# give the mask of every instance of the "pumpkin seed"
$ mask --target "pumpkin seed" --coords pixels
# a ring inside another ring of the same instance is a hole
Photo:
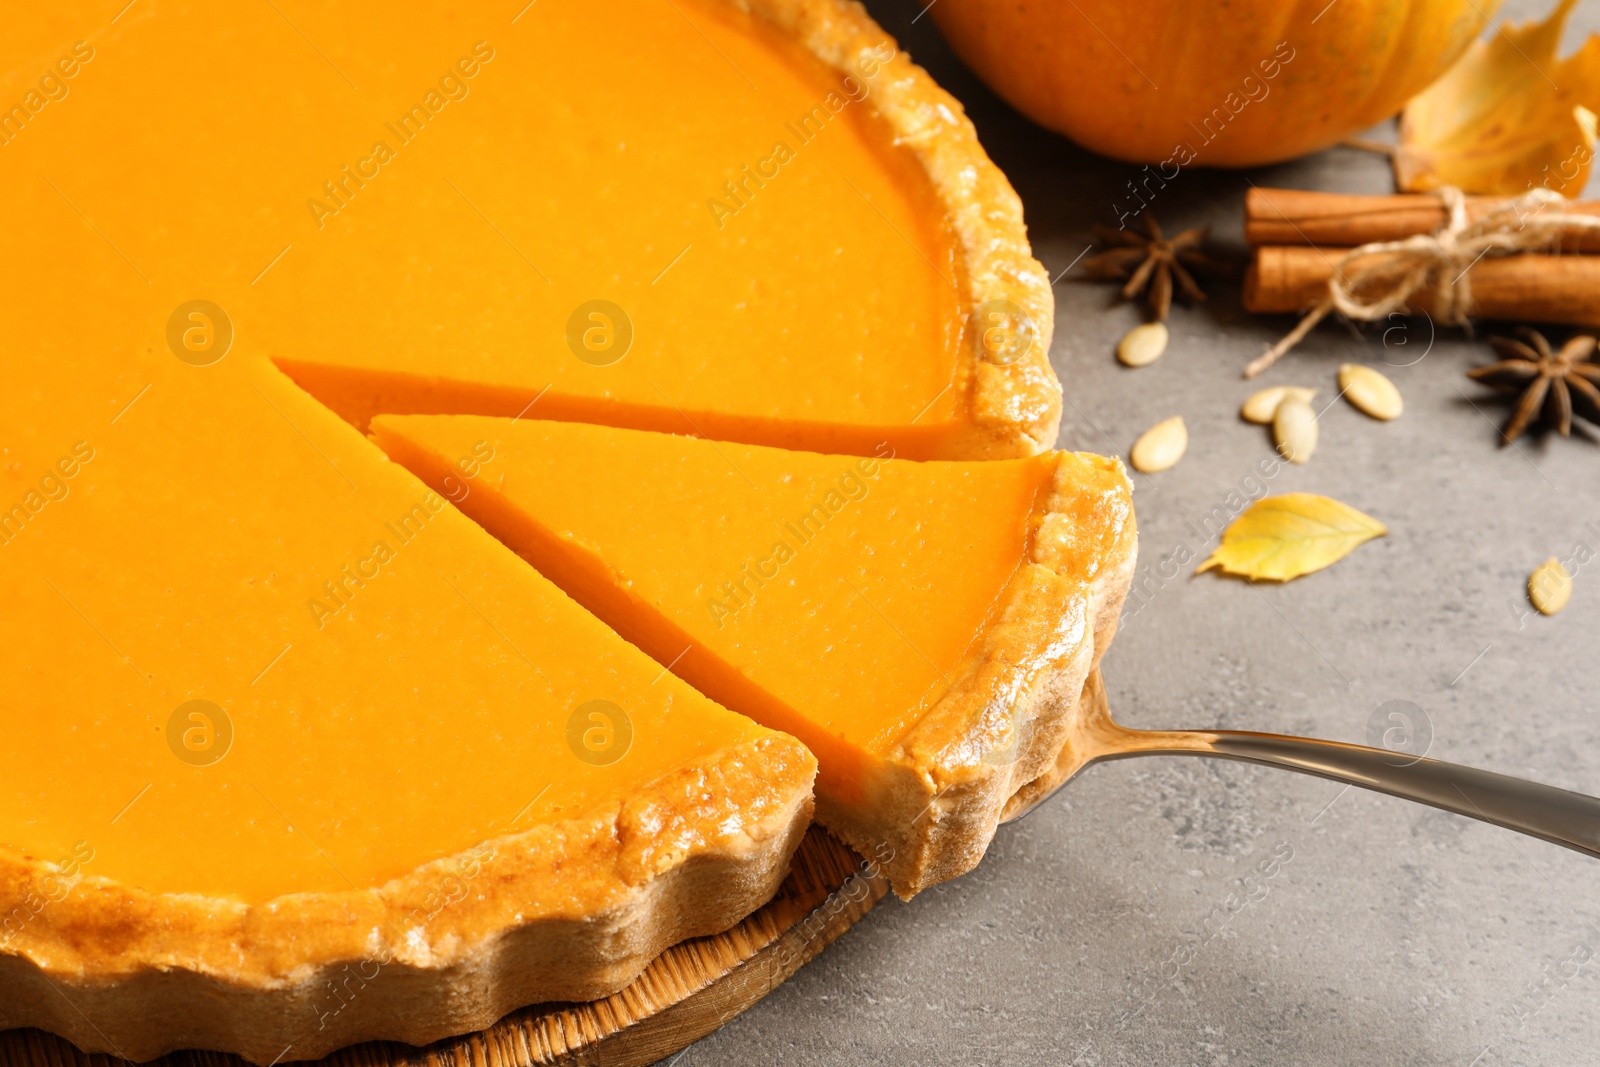
[[[1144,473],[1157,473],[1171,468],[1181,459],[1187,449],[1188,437],[1186,426],[1181,416],[1174,416],[1153,426],[1138,438],[1131,449],[1130,458],[1135,469]]]
[[[1152,363],[1163,354],[1169,340],[1169,330],[1163,322],[1152,322],[1135,327],[1122,338],[1117,347],[1117,356],[1122,363],[1130,367],[1141,367]]]
[[[1312,388],[1285,386],[1275,386],[1260,391],[1250,396],[1242,405],[1240,413],[1244,420],[1252,423],[1265,425],[1271,423],[1278,407],[1287,395],[1299,395],[1309,402],[1315,396],[1316,390]]]
[[[1359,410],[1373,418],[1386,421],[1399,417],[1403,410],[1403,400],[1396,386],[1383,374],[1367,366],[1347,363],[1340,366],[1339,383],[1344,396]]]
[[[1319,432],[1317,417],[1308,400],[1304,397],[1291,395],[1285,397],[1278,406],[1273,418],[1274,437],[1279,451],[1289,462],[1299,464],[1307,462],[1316,448]]]
[[[1567,605],[1571,597],[1573,581],[1572,576],[1557,558],[1552,557],[1535,569],[1529,576],[1527,585],[1529,599],[1539,612],[1547,616],[1556,614]]]

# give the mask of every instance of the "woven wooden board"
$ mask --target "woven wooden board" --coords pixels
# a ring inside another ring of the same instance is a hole
[[[487,1030],[423,1047],[376,1041],[343,1049],[321,1061],[321,1067],[521,1067],[604,1064],[608,1067],[637,1067],[672,1055],[761,999],[869,911],[889,888],[886,880],[825,830],[815,824],[807,833],[775,898],[729,931],[675,945],[651,963],[636,981],[612,996],[589,1003],[532,1006],[512,1013]],[[8,1067],[123,1067],[128,1062],[109,1055],[83,1053],[64,1039],[34,1029],[0,1032],[0,1063]],[[241,1058],[222,1053],[187,1050],[151,1062],[162,1067],[249,1067]]]

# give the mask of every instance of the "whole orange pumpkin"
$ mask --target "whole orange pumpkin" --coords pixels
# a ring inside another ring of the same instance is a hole
[[[1031,118],[1095,151],[1121,159],[1178,168],[1190,165],[1243,166],[1279,161],[1315,151],[1393,115],[1411,97],[1443,73],[1486,26],[1499,0],[975,0],[936,0],[930,12],[958,54],[998,93]]]

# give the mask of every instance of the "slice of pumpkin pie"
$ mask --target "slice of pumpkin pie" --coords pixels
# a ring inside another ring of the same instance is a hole
[[[617,630],[704,693],[806,743],[819,758],[817,817],[864,854],[878,859],[904,897],[970,868],[980,859],[1010,796],[1053,766],[1088,672],[1112,637],[1134,562],[1134,525],[1128,486],[1117,460],[1060,451],[1017,460],[968,462],[825,455],[578,424],[463,416],[382,416],[371,423],[378,443]]]

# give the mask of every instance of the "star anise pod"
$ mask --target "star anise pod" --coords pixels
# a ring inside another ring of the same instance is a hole
[[[1175,283],[1180,293],[1191,302],[1203,301],[1205,296],[1190,271],[1225,272],[1227,267],[1200,251],[1210,227],[1191,228],[1167,240],[1152,212],[1144,211],[1141,216],[1147,233],[1096,225],[1092,229],[1096,238],[1108,248],[1085,261],[1085,269],[1093,277],[1109,280],[1126,280],[1120,294],[1123,299],[1131,299],[1143,292],[1155,320],[1166,320],[1170,307]]]
[[[1468,377],[1503,391],[1521,394],[1503,433],[1503,444],[1509,444],[1522,434],[1542,408],[1544,419],[1553,423],[1561,436],[1570,436],[1573,412],[1600,426],[1600,363],[1590,362],[1597,349],[1596,337],[1583,335],[1572,337],[1557,353],[1542,334],[1524,326],[1517,331],[1524,340],[1496,337],[1490,339],[1502,361],[1466,372]]]

